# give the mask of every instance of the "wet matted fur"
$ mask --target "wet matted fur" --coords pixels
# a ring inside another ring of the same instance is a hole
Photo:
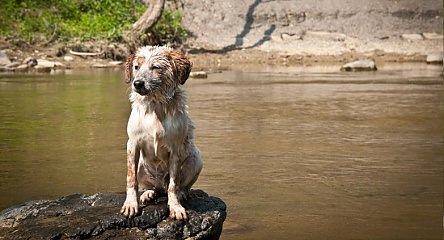
[[[186,81],[193,65],[186,56],[168,47],[154,46],[146,46],[141,48],[134,54],[128,57],[125,68],[126,82],[131,84],[130,100],[132,105],[132,109],[127,126],[128,139],[127,148],[127,194],[121,212],[124,216],[131,217],[137,215],[139,208],[139,202],[146,202],[152,200],[158,192],[166,192],[168,197],[168,203],[170,211],[170,217],[181,220],[187,218],[186,212],[181,203],[186,197],[189,190],[199,176],[202,166],[202,162],[199,150],[194,143],[194,125],[187,111],[186,98],[185,92],[181,87]],[[138,187],[145,190],[138,199]]]

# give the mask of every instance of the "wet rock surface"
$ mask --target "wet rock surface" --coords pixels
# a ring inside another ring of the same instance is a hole
[[[3,210],[0,214],[0,239],[136,239],[218,239],[221,233],[226,214],[226,207],[223,201],[218,198],[209,196],[201,190],[191,190],[188,201],[183,204],[188,214],[188,221],[171,220],[169,216],[166,197],[159,198],[156,203],[152,203],[142,207],[141,214],[131,219],[126,218],[120,215],[119,211],[125,199],[125,193],[99,193],[92,195],[76,194],[53,200],[44,200],[32,201]]]

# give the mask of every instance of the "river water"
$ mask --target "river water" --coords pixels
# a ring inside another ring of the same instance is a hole
[[[188,92],[190,111],[196,126],[196,140],[204,159],[204,168],[195,186],[223,199],[229,208],[221,239],[442,239],[443,199],[443,83],[440,67],[422,64],[384,65],[378,72],[340,73],[337,66],[322,67],[251,67],[241,70],[231,70],[210,74],[208,79],[189,79],[185,86]],[[29,200],[54,198],[78,192],[88,193],[125,190],[126,124],[130,110],[122,70],[91,70],[47,75],[0,75],[0,209]]]

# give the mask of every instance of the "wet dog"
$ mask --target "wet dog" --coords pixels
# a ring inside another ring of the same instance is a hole
[[[128,138],[127,147],[127,176],[126,199],[121,210],[121,214],[127,217],[132,217],[138,214],[139,208],[139,202],[147,202],[154,199],[156,194],[163,192],[167,193],[170,217],[180,220],[187,218],[187,214],[181,202],[186,199],[188,192],[199,176],[202,166],[202,162],[199,150],[194,143],[194,125],[187,111],[186,98],[185,92],[181,87],[186,81],[193,65],[186,56],[168,47],[147,46],[141,48],[134,54],[128,57],[125,68],[126,81],[131,84],[130,100],[132,104],[132,108],[127,127]],[[138,199],[138,187],[145,190]]]

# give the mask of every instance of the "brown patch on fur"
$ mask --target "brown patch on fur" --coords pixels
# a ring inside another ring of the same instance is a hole
[[[134,188],[137,190],[138,187],[136,179],[137,169],[137,164],[135,164],[135,160],[134,158],[136,153],[132,153],[129,149],[127,152],[127,188]]]
[[[126,61],[125,66],[125,81],[126,83],[130,83],[131,82],[133,77],[132,75],[132,71],[133,63],[135,56],[136,55],[133,54],[129,55]]]
[[[174,51],[169,51],[167,57],[172,60],[172,65],[175,66],[176,76],[178,76],[179,83],[182,85],[185,83],[188,78],[192,68],[192,62],[186,56],[181,53]]]
[[[137,59],[137,63],[139,67],[144,64],[145,60],[145,57],[141,56],[143,57],[138,57]]]

